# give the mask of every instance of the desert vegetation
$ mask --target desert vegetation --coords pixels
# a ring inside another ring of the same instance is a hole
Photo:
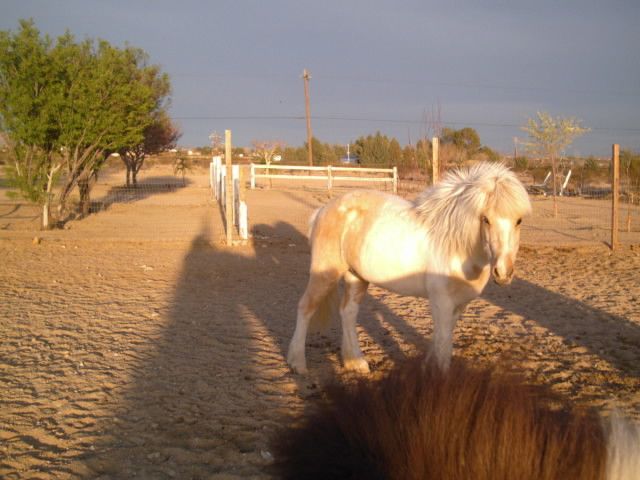
[[[119,153],[127,168],[126,182],[136,184],[136,176],[146,155],[175,144],[179,134],[166,113],[171,88],[169,78],[157,65],[150,64],[147,54],[143,50],[130,46],[119,48],[105,41],[88,39],[79,42],[69,31],[55,40],[40,33],[33,21],[22,20],[16,32],[0,31],[0,131],[9,153],[5,168],[9,183],[16,188],[21,196],[42,206],[42,228],[51,227],[51,206],[55,195],[58,221],[66,215],[68,196],[75,190],[79,191],[81,215],[89,212],[91,190],[110,153]]]

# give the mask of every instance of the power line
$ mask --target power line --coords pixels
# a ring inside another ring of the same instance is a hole
[[[407,78],[409,79],[389,78],[372,78],[352,76],[328,75],[314,75],[319,79],[334,81],[348,82],[356,84],[375,84],[408,85],[489,90],[545,92],[568,93],[586,95],[609,95],[625,97],[640,97],[640,91],[624,90],[613,90],[593,88],[582,88],[555,86],[541,86],[500,84],[437,80]],[[236,80],[240,78],[260,81],[265,80],[292,80],[289,76],[281,74],[268,75],[247,73],[240,74],[226,73],[213,73],[209,74],[201,73],[174,73],[171,77],[182,78],[192,78],[207,79],[224,78]]]
[[[240,121],[263,120],[306,120],[306,117],[301,115],[226,115],[222,116],[174,116],[174,120],[195,120],[218,121]],[[351,122],[362,122],[421,125],[425,123],[424,120],[398,119],[391,119],[368,117],[352,117],[332,115],[325,116],[321,115],[311,117],[316,120],[342,121]],[[524,126],[520,124],[498,123],[471,121],[442,121],[441,124],[454,127],[462,125],[469,126],[501,128],[519,128]],[[606,127],[589,127],[592,131],[615,132],[640,133],[640,128]]]
[[[528,91],[586,94],[590,95],[597,94],[605,94],[617,96],[627,96],[640,97],[640,91],[620,90],[588,89],[556,86],[550,87],[523,85],[514,85],[466,82],[428,80],[377,78],[365,78],[348,76],[318,75],[317,77],[321,79],[345,81],[349,81],[355,83],[375,83],[398,84],[425,86],[434,86],[454,88],[469,88],[495,90]]]

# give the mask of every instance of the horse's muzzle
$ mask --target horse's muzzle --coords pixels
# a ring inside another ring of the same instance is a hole
[[[514,275],[514,271],[511,267],[505,274],[501,274],[500,270],[496,267],[494,267],[492,272],[495,283],[502,286],[510,284]]]

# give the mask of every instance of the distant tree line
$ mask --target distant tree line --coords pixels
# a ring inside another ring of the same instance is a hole
[[[361,165],[375,167],[388,167],[397,166],[402,171],[407,172],[417,170],[430,172],[432,157],[432,147],[430,139],[420,139],[413,145],[401,146],[397,139],[385,135],[378,131],[374,134],[359,137],[351,143],[349,153],[352,160],[356,158]],[[478,133],[472,128],[467,127],[459,130],[444,128],[440,137],[440,160],[446,165],[453,166],[460,165],[469,160],[483,160],[496,161],[500,159],[499,155],[488,147],[482,145]],[[347,145],[324,143],[314,137],[312,143],[313,161],[314,165],[338,165],[347,155]],[[307,142],[302,147],[280,146],[276,152],[282,156],[282,162],[289,164],[307,164]],[[263,158],[260,154],[256,156]]]
[[[0,31],[0,131],[10,152],[6,172],[10,183],[19,189],[22,196],[43,206],[42,226],[47,229],[51,223],[50,208],[56,184],[59,219],[66,213],[69,196],[76,188],[79,193],[81,214],[89,213],[91,191],[100,170],[111,153],[119,153],[127,168],[126,183],[136,185],[136,177],[146,155],[174,146],[180,134],[168,117],[167,108],[171,89],[168,76],[156,65],[149,64],[146,52],[130,46],[118,48],[102,40],[96,41],[89,39],[78,41],[68,32],[53,41],[50,37],[41,35],[32,20],[21,20],[18,32]]]

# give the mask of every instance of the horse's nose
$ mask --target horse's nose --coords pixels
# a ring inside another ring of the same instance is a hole
[[[499,267],[497,266],[493,268],[493,274],[495,282],[501,285],[505,285],[510,283],[513,277],[514,271],[513,266],[510,266],[507,268],[505,273],[501,273]]]

